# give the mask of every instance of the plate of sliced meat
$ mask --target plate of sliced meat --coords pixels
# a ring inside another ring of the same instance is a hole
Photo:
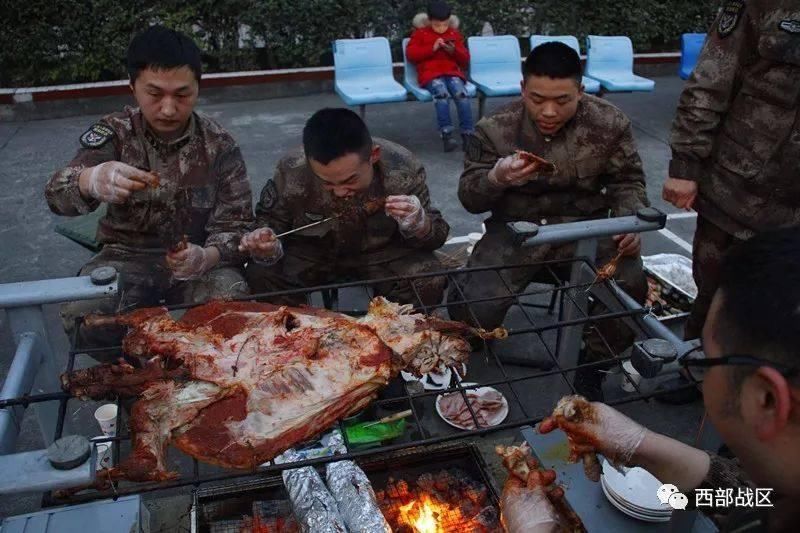
[[[481,428],[494,426],[500,424],[508,415],[509,409],[507,400],[499,391],[494,388],[486,386],[465,390],[467,398]],[[437,396],[435,405],[438,414],[448,424],[459,429],[468,430],[476,429],[475,422],[470,411],[467,406],[460,391]],[[465,383],[461,385],[467,387],[476,385],[476,383]]]

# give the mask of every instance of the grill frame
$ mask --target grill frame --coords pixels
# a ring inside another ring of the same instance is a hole
[[[648,335],[643,321],[650,311],[639,307],[629,308],[625,301],[617,295],[619,290],[614,281],[572,283],[556,273],[561,267],[574,272],[574,266],[583,267],[596,274],[597,270],[586,256],[569,259],[460,269],[409,276],[397,276],[375,280],[336,283],[313,287],[253,295],[240,299],[260,301],[282,294],[309,294],[319,291],[363,287],[391,281],[409,282],[420,278],[443,275],[452,283],[454,276],[470,271],[487,270],[496,271],[519,268],[541,268],[553,279],[554,287],[542,290],[525,291],[495,297],[500,300],[512,296],[515,300],[514,307],[520,308],[530,326],[509,330],[510,335],[535,335],[546,349],[554,365],[553,369],[522,376],[512,377],[506,372],[501,359],[490,344],[484,343],[482,354],[500,368],[502,379],[482,382],[472,387],[489,386],[508,386],[524,416],[520,419],[490,427],[438,436],[427,436],[415,406],[414,400],[447,392],[458,392],[463,395],[470,388],[458,384],[444,391],[409,392],[408,387],[404,387],[405,396],[376,400],[373,405],[383,406],[403,403],[411,407],[415,430],[423,438],[364,450],[356,450],[340,456],[310,459],[292,463],[264,466],[254,471],[201,474],[198,461],[192,458],[192,473],[178,480],[158,483],[137,483],[124,486],[113,484],[110,490],[93,490],[63,498],[54,498],[52,493],[44,493],[44,505],[85,502],[103,498],[143,493],[190,486],[196,488],[209,483],[270,473],[300,466],[317,465],[340,459],[362,459],[379,453],[397,453],[402,450],[469,438],[538,423],[542,416],[530,416],[511,385],[525,381],[559,376],[574,393],[574,387],[566,375],[578,369],[607,366],[605,361],[562,367],[559,359],[561,335],[557,336],[555,349],[550,351],[541,334],[548,331],[588,325],[602,320],[614,318],[627,320],[638,327],[637,336]],[[571,301],[575,308],[581,309],[569,291],[594,292],[605,289],[616,298],[621,310],[591,316],[585,313],[578,319],[561,320],[567,303]],[[537,325],[522,298],[553,293],[557,293],[559,304],[559,319],[553,324]],[[41,402],[59,401],[59,415],[54,434],[55,439],[62,437],[69,398],[68,393],[60,392],[0,400],[0,408],[18,405],[25,406]],[[119,436],[98,439],[94,442],[111,442],[114,465],[120,461],[120,444],[131,437],[124,430]],[[91,349],[80,349],[73,340],[65,371],[70,373],[74,367],[75,355],[121,347],[106,347]],[[660,393],[643,393],[636,384],[636,393],[608,403],[614,405],[649,399]],[[428,314],[447,305],[425,306],[416,292],[419,305],[414,309]],[[123,429],[123,409],[118,409],[117,427]],[[167,307],[175,312],[194,305],[182,304]],[[468,308],[479,300],[464,300],[462,295],[462,300],[454,303],[465,304]],[[614,364],[619,366],[630,357],[617,357]],[[480,426],[468,402],[466,402],[477,428]],[[357,316],[364,311],[356,309],[349,313]]]

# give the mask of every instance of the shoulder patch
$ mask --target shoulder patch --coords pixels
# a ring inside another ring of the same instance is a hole
[[[800,20],[796,19],[784,19],[779,24],[779,28],[784,31],[788,33],[795,34],[800,34]]]
[[[466,157],[470,160],[475,161],[481,161],[483,154],[483,149],[482,144],[478,138],[473,134],[471,134],[466,137],[466,141],[464,146],[465,152]]]
[[[734,31],[738,24],[745,9],[745,2],[742,0],[729,0],[722,9],[722,13],[719,18],[717,26],[717,33],[722,38],[726,37]]]
[[[94,123],[80,138],[80,144],[86,148],[97,148],[101,147],[113,138],[115,134],[113,130],[107,125],[100,123]]]
[[[263,209],[270,209],[277,203],[278,197],[278,193],[277,188],[273,179],[269,179],[261,192],[260,203]]]

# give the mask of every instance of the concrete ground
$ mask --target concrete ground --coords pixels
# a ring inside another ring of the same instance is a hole
[[[0,283],[72,276],[90,257],[89,252],[54,232],[54,226],[62,219],[50,213],[43,196],[44,185],[54,170],[68,161],[78,147],[78,137],[99,117],[84,116],[31,122],[0,123],[0,197],[0,243]],[[653,205],[671,215],[666,231],[644,235],[644,255],[666,252],[689,254],[695,225],[693,214],[679,213],[661,200],[660,191],[666,176],[670,154],[668,144],[669,128],[682,84],[677,77],[657,78],[655,92],[610,95],[606,98],[619,106],[633,120],[634,132],[647,174],[649,196]],[[299,143],[303,123],[317,108],[343,105],[334,93],[292,98],[215,104],[202,107],[203,111],[220,121],[238,140],[247,163],[255,197],[272,173],[276,163],[283,153]],[[451,238],[478,231],[483,217],[469,214],[461,207],[456,195],[457,182],[462,168],[461,152],[443,153],[435,129],[434,111],[431,104],[413,102],[368,106],[367,122],[374,136],[385,137],[406,146],[420,157],[426,167],[433,201],[442,211],[451,226]],[[623,410],[654,429],[692,443],[698,430],[702,409],[700,404],[677,408],[649,402],[626,405]],[[531,403],[530,412],[544,414],[563,391],[557,385],[543,390],[516,390]],[[39,497],[0,497],[0,517],[38,509]],[[0,310],[0,375],[5,375],[13,352],[4,313]],[[58,323],[56,307],[46,309],[51,327],[51,337],[58,357],[62,363],[68,346]],[[78,431],[95,434],[90,408],[83,408],[76,402],[70,402],[70,412]],[[27,416],[18,450],[37,448],[42,444],[31,416]],[[507,101],[501,98],[487,101],[488,112]],[[480,439],[489,454],[496,439]],[[169,522],[169,513],[155,513],[161,525]],[[512,440],[516,432],[504,432],[503,439]],[[433,414],[429,409],[423,412],[424,419]]]

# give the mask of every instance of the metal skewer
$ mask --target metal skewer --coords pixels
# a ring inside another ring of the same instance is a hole
[[[402,411],[382,418],[378,420],[366,424],[362,427],[369,427],[380,423],[384,423],[393,422],[412,415],[413,411],[410,409],[408,410]]]
[[[281,238],[294,233],[331,221],[339,217],[339,214],[334,216],[330,217],[299,227],[290,230],[282,233],[275,236],[275,238]]]

